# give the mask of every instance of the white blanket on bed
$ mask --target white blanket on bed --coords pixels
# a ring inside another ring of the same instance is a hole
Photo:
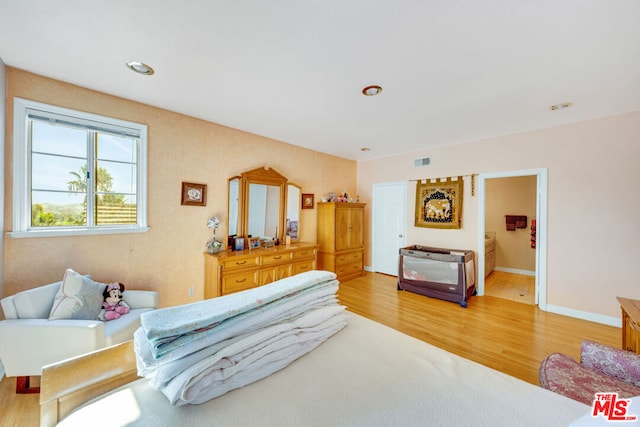
[[[171,351],[165,351],[158,355],[154,355],[152,346],[146,339],[146,331],[141,327],[134,333],[134,344],[137,356],[138,372],[140,376],[153,376],[158,368],[163,365],[238,335],[250,332],[260,328],[289,320],[298,316],[309,310],[338,303],[335,295],[338,289],[338,281],[331,280],[300,292],[236,315],[218,323],[213,327],[199,333],[190,334],[188,339],[178,342],[178,340],[171,343],[172,347]],[[226,299],[229,308],[234,306],[234,299]],[[180,317],[180,312],[176,310],[173,314]],[[231,296],[245,297],[240,294],[232,294]],[[183,306],[187,312],[190,307]]]
[[[173,405],[199,404],[270,375],[316,347],[345,326],[344,307],[340,306],[336,297],[339,284],[332,272],[312,271],[281,280],[265,286],[211,300],[150,312],[133,336],[138,374],[152,379],[152,385],[163,393]]]
[[[314,270],[293,276],[262,286],[247,291],[210,299],[186,305],[165,308],[144,313],[141,317],[141,325],[145,333],[146,339],[151,346],[153,356],[158,357],[181,345],[197,339],[219,323],[240,314],[246,313],[270,303],[295,294],[322,283],[334,282],[337,276],[332,272]]]
[[[340,305],[313,310],[292,321],[274,325],[255,332],[249,333],[232,340],[210,355],[202,354],[194,355],[197,360],[184,360],[181,367],[171,366],[178,369],[171,372],[161,372],[154,379],[154,386],[166,396],[173,405],[180,406],[187,404],[200,404],[233,390],[262,379],[287,366],[296,359],[314,349],[328,338],[346,326],[346,318]],[[163,384],[162,380],[168,376],[174,376]],[[209,353],[205,347],[202,353]]]

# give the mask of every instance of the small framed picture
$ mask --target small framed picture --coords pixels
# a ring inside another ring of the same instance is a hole
[[[302,195],[302,209],[313,209],[314,205],[314,194],[304,193]]]
[[[182,182],[181,205],[206,206],[206,196],[207,184],[201,184],[185,182]]]
[[[241,237],[236,237],[235,240],[235,251],[244,250],[245,246],[244,243],[245,239]]]
[[[248,243],[249,249],[251,249],[260,248],[261,244],[260,238],[254,237],[250,238],[248,238]]]

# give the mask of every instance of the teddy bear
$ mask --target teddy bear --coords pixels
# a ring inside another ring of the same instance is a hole
[[[130,309],[129,305],[122,299],[125,286],[121,283],[115,282],[107,285],[103,293],[104,301],[98,317],[101,320],[111,320],[119,318],[121,315],[129,313]]]

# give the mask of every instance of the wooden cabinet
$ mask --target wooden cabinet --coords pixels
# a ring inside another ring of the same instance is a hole
[[[211,298],[260,286],[306,271],[316,269],[317,246],[312,244],[297,243],[289,245],[282,245],[271,248],[260,248],[235,252],[225,251],[213,254],[205,252],[205,298]]]
[[[347,280],[364,275],[364,210],[366,203],[339,203],[327,202],[317,204],[318,212],[317,242],[319,246],[318,251],[318,268],[335,272],[341,281]]]
[[[486,278],[495,268],[496,244],[495,238],[491,238],[489,239],[485,239],[485,259],[484,263],[485,267],[484,274]]]
[[[617,297],[618,302],[620,303],[622,316],[622,348],[635,353],[640,353],[640,301],[636,300],[619,297]]]

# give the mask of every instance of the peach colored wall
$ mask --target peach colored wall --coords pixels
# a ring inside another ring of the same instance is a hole
[[[3,120],[0,120],[0,200],[4,200],[4,172],[5,168],[4,164],[5,156],[5,124]],[[4,242],[5,238],[4,233],[0,237],[0,278],[3,277],[4,271]],[[4,83],[6,79],[6,66],[0,58],[0,83]],[[4,228],[4,203],[0,208],[0,230]],[[0,100],[4,100],[6,92],[6,84],[0,84]],[[5,106],[4,102],[0,102],[0,118],[5,117]],[[4,283],[0,281],[0,296],[3,295],[4,287]],[[0,363],[0,378],[2,378],[2,366]]]
[[[615,297],[619,295],[639,299],[638,270],[633,266],[638,264],[640,225],[637,214],[640,210],[640,198],[636,196],[640,175],[640,111],[610,117],[402,155],[358,163],[358,192],[362,201],[369,203],[366,218],[370,219],[371,186],[377,183],[493,172],[548,168],[548,203],[547,304],[559,307],[619,318],[619,309]],[[408,244],[418,242],[477,250],[478,199],[470,196],[468,176],[465,180],[465,198],[462,229],[449,231],[413,227],[413,215],[415,204],[415,182],[408,186]],[[431,156],[431,166],[417,168],[413,167],[414,158]],[[367,251],[365,265],[371,265],[370,252]],[[369,245],[370,222],[366,232]]]
[[[496,233],[496,267],[535,272],[535,250],[531,248],[530,241],[531,234],[530,225],[536,214],[536,193],[537,181],[536,176],[487,179],[485,197],[485,231],[491,231]],[[527,215],[527,227],[510,231],[506,230],[505,215]]]
[[[162,307],[190,302],[203,298],[204,267],[202,254],[211,232],[206,227],[206,219],[215,214],[223,219],[222,230],[226,230],[228,189],[227,178],[264,165],[271,167],[302,187],[302,192],[320,195],[345,189],[356,192],[356,162],[323,154],[205,121],[46,78],[13,68],[7,68],[6,131],[7,137],[5,203],[5,231],[11,231],[12,219],[11,137],[13,129],[13,98],[18,97],[149,125],[149,232],[129,235],[33,238],[5,238],[5,295],[61,279],[65,269],[69,267],[103,281],[118,280],[130,287],[154,289],[160,292]],[[208,184],[207,207],[180,206],[181,181]],[[301,210],[300,240],[311,242],[316,240],[316,209]],[[188,298],[188,287],[195,287],[195,297]]]

